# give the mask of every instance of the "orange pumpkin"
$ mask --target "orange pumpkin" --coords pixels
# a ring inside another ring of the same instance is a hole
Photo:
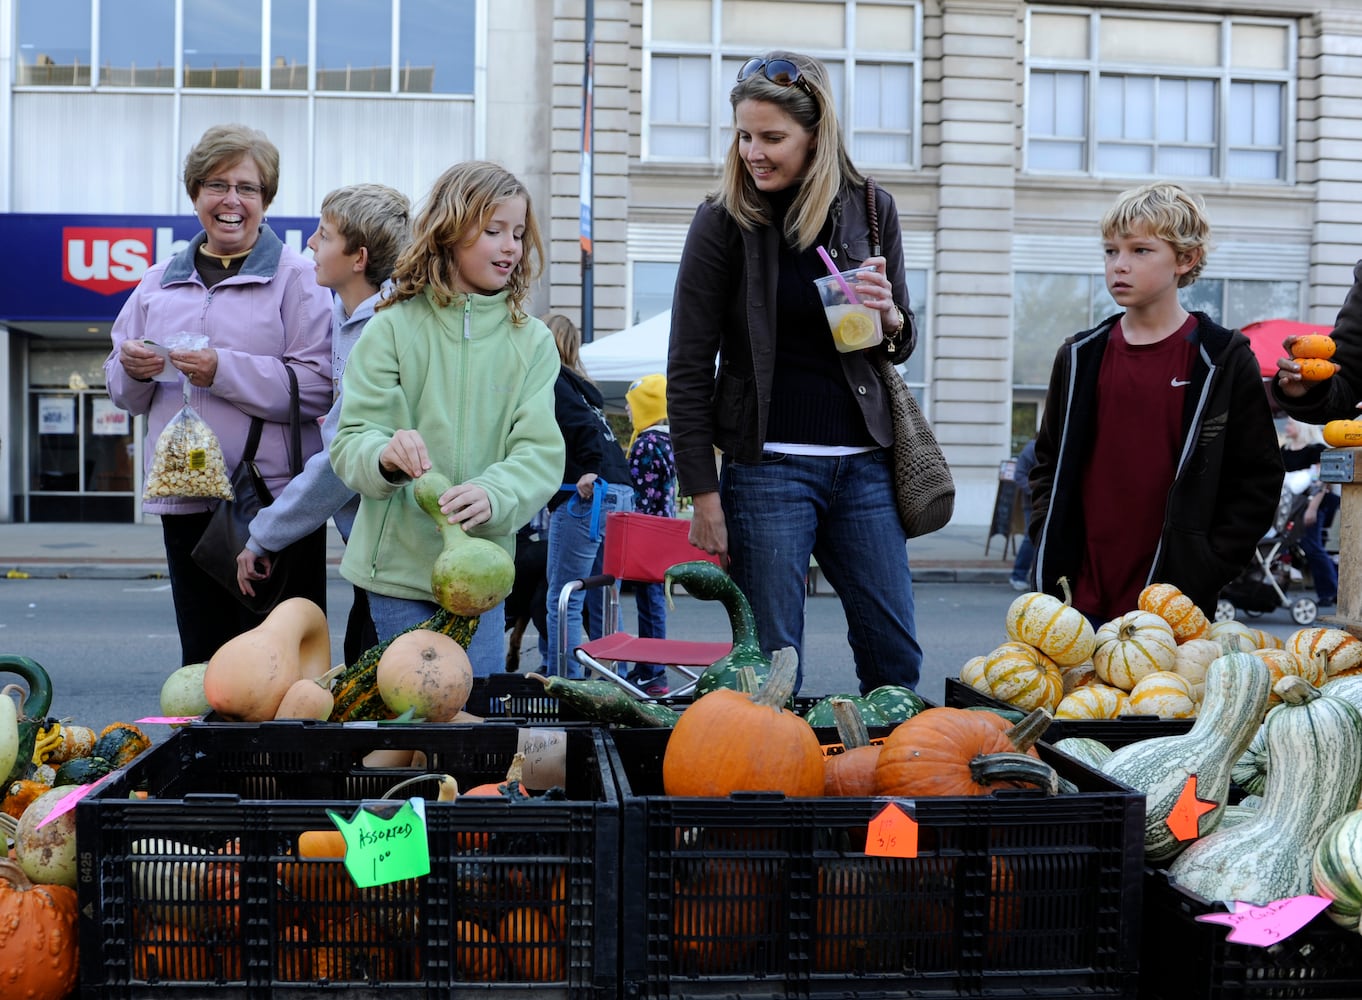
[[[223,948],[223,942],[202,938],[188,927],[157,923],[150,923],[146,938],[135,945],[132,956],[133,978],[148,981],[236,980],[242,977],[242,953],[238,942]]]
[[[677,866],[680,877],[674,884],[670,940],[678,975],[712,975],[735,971],[754,950],[759,936],[771,933],[771,877],[760,867],[761,862],[748,858],[703,858],[681,862]]]
[[[58,885],[34,885],[17,863],[7,858],[0,858],[0,954],[4,955],[4,970],[0,975],[4,996],[37,1000],[64,1000],[76,986],[78,972],[76,923],[78,914],[76,892],[69,887]]]
[[[825,786],[823,755],[815,732],[803,718],[782,708],[793,692],[798,660],[778,650],[765,683],[754,695],[722,687],[702,695],[682,714],[672,730],[663,756],[663,782],[666,795],[724,797],[736,791],[778,791],[792,797],[820,797]]]
[[[821,972],[867,971],[871,948],[869,937],[880,923],[880,901],[873,877],[866,872],[867,863],[856,860],[831,860],[818,867],[818,898],[815,912],[814,969]]]
[[[457,979],[478,982],[490,982],[502,978],[504,971],[504,961],[500,953],[497,939],[483,926],[473,921],[459,920],[454,923],[453,936],[455,944],[453,960]]]
[[[529,905],[508,911],[499,922],[496,936],[502,943],[508,959],[512,977],[535,982],[555,982],[565,978],[566,962],[566,945],[551,917],[541,909]]]
[[[984,796],[999,788],[1026,787],[1013,780],[981,781],[974,776],[976,759],[998,754],[1015,754],[1030,747],[1051,717],[1042,709],[1035,710],[1024,722],[1013,727],[993,713],[943,707],[929,708],[894,728],[883,745],[875,773],[876,794],[895,797],[948,796]]]

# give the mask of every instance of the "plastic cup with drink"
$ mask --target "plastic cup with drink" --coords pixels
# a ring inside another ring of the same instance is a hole
[[[848,353],[875,346],[882,341],[881,317],[879,311],[860,303],[853,286],[858,274],[877,271],[872,265],[840,273],[821,245],[818,250],[831,274],[814,280],[838,352]]]

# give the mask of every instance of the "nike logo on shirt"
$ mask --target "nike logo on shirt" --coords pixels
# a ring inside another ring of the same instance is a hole
[[[1174,377],[1171,381],[1171,386],[1175,388],[1184,387],[1190,384],[1190,380],[1180,380]]]

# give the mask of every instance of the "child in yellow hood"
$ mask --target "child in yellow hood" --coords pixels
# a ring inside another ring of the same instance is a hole
[[[649,374],[633,382],[626,394],[626,407],[634,429],[628,448],[627,461],[634,490],[635,512],[670,517],[676,517],[676,471],[666,408],[666,377],[661,374]],[[666,638],[666,608],[662,584],[636,583],[639,637]],[[664,666],[639,663],[628,673],[627,679],[644,689],[651,697],[668,694]]]

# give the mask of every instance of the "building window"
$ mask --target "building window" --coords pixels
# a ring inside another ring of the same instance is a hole
[[[183,32],[182,61],[183,86],[187,88],[231,89],[259,89],[261,85],[261,0],[247,0],[225,5],[216,0],[183,0]]]
[[[1014,329],[1013,384],[1022,390],[1047,387],[1055,354],[1064,338],[1092,327],[1121,310],[1107,292],[1104,275],[1049,273],[1016,273],[1014,283]],[[1216,323],[1236,329],[1256,321],[1272,318],[1298,319],[1302,310],[1300,282],[1203,277],[1178,293],[1185,310],[1205,312]]]
[[[632,268],[632,290],[631,325],[636,325],[658,314],[671,309],[678,264],[673,262],[635,261]]]
[[[475,0],[402,0],[399,36],[398,91],[418,93],[472,93],[475,49],[475,36],[470,27],[475,24]]]
[[[309,91],[467,95],[473,94],[476,33],[476,0],[274,0],[247,0],[225,5],[215,0],[103,0],[96,13],[91,0],[15,0],[17,10],[14,57],[16,87],[76,86],[157,88]]]
[[[273,90],[307,90],[309,62],[308,41],[308,0],[273,0],[271,7],[269,50],[270,85]]]
[[[52,86],[89,85],[92,61],[91,46],[91,0],[25,0],[18,4],[16,29],[15,82],[19,85]]]
[[[1026,163],[1029,171],[1267,181],[1288,181],[1291,121],[1296,35],[1292,21],[1192,15],[1146,15],[1066,8],[1035,8],[1029,11],[1027,32]]]
[[[918,0],[653,0],[645,56],[647,69],[644,138],[645,158],[659,160],[717,162],[723,158],[732,140],[732,110],[728,99],[740,66],[755,53],[777,47],[813,54],[826,65],[850,157],[860,166],[907,168],[917,166],[921,83],[921,12]]]
[[[372,3],[365,0],[332,0],[318,7],[316,23],[316,89],[320,91],[354,91],[387,92],[391,90],[392,45],[390,18],[375,15]]]

